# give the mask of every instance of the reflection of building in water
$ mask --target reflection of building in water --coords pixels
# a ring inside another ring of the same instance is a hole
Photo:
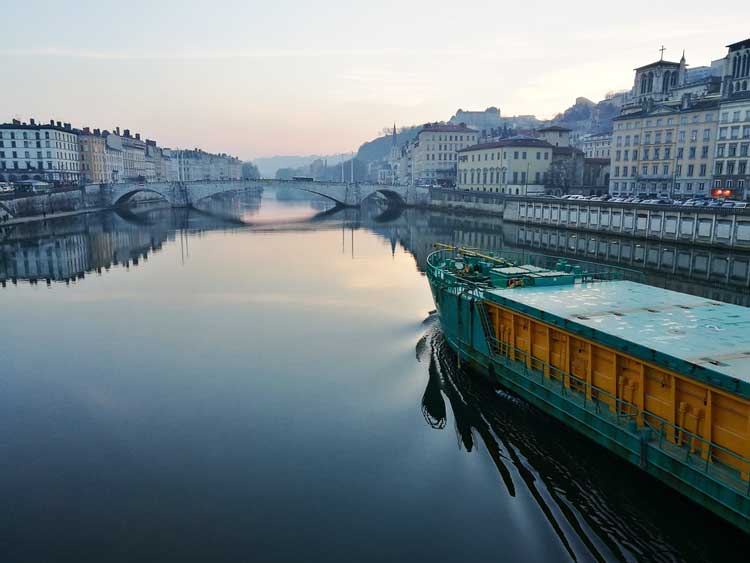
[[[153,228],[144,230],[142,226],[106,231],[97,229],[87,224],[80,232],[11,241],[0,244],[0,280],[12,280],[27,279],[33,281],[41,279],[52,281],[68,281],[83,277],[86,272],[108,269],[113,265],[138,265],[140,259],[146,259],[149,252],[159,250],[168,233],[164,228],[155,233]]]
[[[174,208],[134,209],[116,213],[87,214],[10,226],[0,226],[0,282],[4,287],[8,281],[28,280],[33,283],[39,280],[67,282],[83,278],[87,272],[107,270],[113,266],[138,266],[141,260],[147,260],[149,254],[161,250],[164,242],[174,240],[177,229],[198,232],[238,227],[236,219],[247,209],[257,209],[260,205],[260,191],[246,191],[204,200],[214,214]]]
[[[478,215],[456,215],[407,210],[398,220],[385,224],[365,223],[367,227],[390,240],[394,237],[415,257],[419,269],[424,270],[427,257],[434,249],[434,243],[439,242],[497,251],[523,251],[567,257],[635,270],[643,273],[647,284],[750,307],[750,254],[646,241],[639,241],[611,236],[547,228],[538,228],[503,222],[500,218]]]

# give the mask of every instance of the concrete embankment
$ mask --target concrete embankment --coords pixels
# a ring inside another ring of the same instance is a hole
[[[750,209],[728,208],[687,207],[668,205],[653,205],[533,198],[478,192],[463,192],[456,190],[433,189],[430,193],[428,208],[450,212],[486,213],[501,217],[506,222],[522,224],[531,227],[545,227],[628,237],[638,239],[670,242],[699,246],[729,248],[739,250],[750,250]]]

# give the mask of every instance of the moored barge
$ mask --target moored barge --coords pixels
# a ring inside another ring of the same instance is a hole
[[[750,534],[750,309],[654,287],[629,280],[615,269],[601,269],[559,260],[540,266],[540,261],[444,246],[427,259],[427,274],[445,338],[461,362],[471,367]]]

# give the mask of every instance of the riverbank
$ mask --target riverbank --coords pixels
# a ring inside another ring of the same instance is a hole
[[[111,207],[97,207],[93,208],[88,208],[71,211],[53,213],[23,217],[12,218],[4,221],[0,221],[0,228],[7,226],[11,226],[36,222],[44,221],[49,219],[53,219],[100,212],[111,210]]]

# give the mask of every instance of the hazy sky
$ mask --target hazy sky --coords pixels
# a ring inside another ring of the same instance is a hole
[[[357,2],[352,0],[294,1],[219,0],[5,1],[1,9],[0,56],[4,77],[0,92],[0,121],[14,117],[64,120],[80,126],[129,128],[168,146],[231,152],[243,158],[281,154],[327,154],[353,150],[392,122],[403,125],[450,118],[457,108],[481,109],[494,104],[506,115],[532,113],[546,118],[572,104],[576,95],[598,100],[609,90],[631,87],[633,67],[657,60],[662,43],[667,47],[665,58],[677,61],[685,47],[689,65],[698,66],[725,55],[724,45],[750,36],[750,3],[745,0],[728,0],[714,11],[704,2],[686,0],[678,4],[639,0],[618,7],[601,1],[450,2],[439,0]]]

